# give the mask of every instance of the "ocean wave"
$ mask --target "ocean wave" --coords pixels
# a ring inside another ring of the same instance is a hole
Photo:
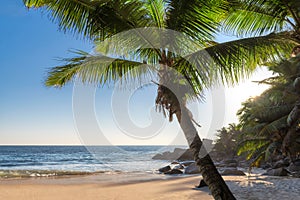
[[[69,176],[89,175],[101,174],[106,173],[116,173],[118,172],[102,171],[91,172],[83,171],[70,171],[50,170],[0,170],[0,179],[15,178],[28,178],[33,177],[31,178],[38,177],[50,177]]]

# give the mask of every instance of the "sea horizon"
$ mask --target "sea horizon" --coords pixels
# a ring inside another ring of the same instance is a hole
[[[121,173],[140,173],[155,174],[159,168],[168,164],[169,160],[153,160],[152,157],[157,154],[167,151],[172,151],[176,148],[183,148],[186,146],[176,145],[170,145],[166,146],[162,145],[110,145],[93,145],[88,146],[80,145],[0,145],[0,178],[29,177],[39,177],[43,176],[47,177],[52,176],[75,175],[101,173],[112,173],[116,172]]]

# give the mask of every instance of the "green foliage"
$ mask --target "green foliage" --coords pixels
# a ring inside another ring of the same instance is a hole
[[[167,28],[186,34],[192,38],[196,40],[201,42],[213,39],[214,34],[216,33],[219,26],[220,21],[224,15],[224,7],[228,6],[228,3],[226,1],[218,0],[204,1],[206,0],[189,0],[188,4],[185,0],[178,0],[174,1],[168,0],[167,14]]]
[[[40,6],[50,14],[52,20],[57,23],[62,31],[69,31],[75,34],[81,35],[92,40],[104,40],[120,32],[139,27],[151,26],[149,17],[147,17],[148,13],[142,1],[134,0],[129,1],[125,0],[95,0],[97,1],[84,0],[23,0],[28,7],[40,7]]]
[[[82,82],[87,83],[95,84],[98,86],[100,86],[112,84],[118,81],[123,81],[124,84],[120,84],[128,87],[134,83],[139,84],[144,79],[152,80],[150,79],[154,77],[154,68],[150,68],[152,67],[139,62],[108,57],[101,55],[91,55],[87,53],[83,52],[77,52],[77,54],[81,56],[75,58],[67,59],[63,59],[63,61],[68,63],[66,65],[54,67],[48,73],[48,77],[46,81],[46,86],[51,86],[62,87],[68,82],[75,78],[80,79]]]
[[[222,129],[218,130],[217,131],[217,138],[215,142],[214,149],[213,149],[217,154],[223,158],[229,158],[231,159],[236,155],[237,151],[238,143],[241,132],[236,124],[228,124],[230,125],[226,128],[223,127]]]
[[[290,27],[295,28],[296,26],[295,22],[297,22],[297,16],[294,15],[295,10],[295,5],[299,4],[292,0],[284,0],[286,1],[278,0],[237,0],[233,5],[227,18],[225,19],[223,28],[226,32],[230,32],[240,36],[255,35],[262,35],[267,34],[273,32],[277,32],[281,31]]]
[[[52,20],[58,24],[60,29],[64,31],[70,31],[95,41],[104,41],[119,33],[137,28],[152,27],[165,28],[180,32],[196,44],[183,46],[181,41],[171,49],[166,48],[169,61],[173,63],[171,67],[175,69],[185,77],[194,89],[196,95],[200,95],[204,89],[216,83],[221,78],[223,82],[233,84],[249,75],[260,64],[286,57],[291,49],[296,43],[290,36],[290,32],[286,32],[286,17],[292,16],[285,5],[277,1],[237,1],[215,0],[210,1],[200,0],[187,1],[141,0],[98,0],[94,1],[86,0],[23,0],[25,5],[30,8],[36,8],[40,7],[48,12]],[[108,57],[114,55],[128,61],[139,61],[157,65],[162,58],[162,49],[155,48],[153,44],[148,43],[149,47],[145,49],[131,43],[135,40],[121,38],[122,40],[106,43],[107,45],[96,43],[97,50]],[[255,32],[260,36],[219,44],[212,41],[221,26],[225,28],[241,30],[248,32]],[[140,34],[135,43],[147,43],[147,37]],[[284,32],[261,35],[272,31],[276,29]],[[251,11],[260,15],[249,16],[244,14]],[[67,68],[74,64],[70,59],[70,63],[65,63]],[[70,81],[75,79],[68,77],[60,80]],[[69,77],[76,74],[72,67],[73,73],[68,73]],[[177,52],[178,49],[182,49],[187,52]],[[257,16],[266,20],[256,20]],[[65,69],[60,76],[65,77]],[[59,76],[58,69],[55,74]],[[164,42],[164,37],[159,39]],[[192,51],[188,51],[190,46]],[[46,84],[50,86],[50,81]],[[94,78],[92,80],[99,80]]]
[[[297,73],[300,69],[299,63],[300,63],[298,55],[297,57],[278,63],[270,67],[276,76],[262,81],[259,83],[266,83],[270,85],[270,88],[263,93],[258,97],[250,99],[243,103],[243,107],[237,113],[240,121],[239,125],[242,131],[238,151],[238,155],[245,154],[247,155],[247,159],[251,160],[253,166],[258,166],[262,160],[269,161],[275,156],[280,155],[283,150],[283,143],[288,134],[287,133],[289,129],[294,128],[288,123],[288,117],[293,110],[297,110],[295,106],[300,97],[293,87],[294,78],[298,76]],[[293,144],[296,141],[292,141]]]

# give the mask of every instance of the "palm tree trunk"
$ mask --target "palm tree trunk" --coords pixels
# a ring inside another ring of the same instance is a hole
[[[169,114],[169,120],[172,121],[172,115],[175,114],[188,142],[190,149],[193,153],[196,164],[199,168],[203,178],[205,182],[208,186],[215,200],[235,200],[235,198],[229,189],[222,177],[217,170],[212,160],[209,155],[203,147],[201,150],[202,142],[192,121],[191,112],[187,109],[186,105],[185,94],[185,89],[180,87],[180,84],[174,82],[174,80],[181,79],[180,75],[173,71],[168,69],[168,65],[171,66],[171,61],[167,62],[166,54],[165,50],[163,50],[160,63],[161,64],[159,74],[160,79],[156,101],[156,104],[165,114],[164,109],[168,110]]]
[[[183,131],[188,142],[190,150],[193,152],[195,162],[199,168],[203,178],[205,182],[208,186],[215,200],[234,200],[235,198],[223,179],[217,170],[209,154],[202,148],[201,150],[202,143],[200,138],[195,127],[192,122],[189,111],[184,103],[181,107],[180,111],[176,112],[176,116]]]

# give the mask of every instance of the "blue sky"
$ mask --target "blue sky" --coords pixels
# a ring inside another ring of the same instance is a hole
[[[1,96],[0,113],[0,129],[1,139],[0,143],[4,144],[17,143],[31,144],[40,143],[56,143],[60,138],[68,138],[73,130],[72,124],[71,99],[72,89],[70,86],[60,90],[44,87],[43,82],[47,69],[60,63],[55,58],[70,56],[69,49],[75,48],[89,51],[92,45],[58,31],[56,24],[51,23],[46,14],[36,11],[28,11],[22,4],[22,0],[9,0],[2,4],[0,11],[0,30],[1,34],[0,41],[0,46],[1,50],[0,61],[1,70],[0,77],[1,82],[0,87]],[[52,135],[56,135],[56,139],[52,139]],[[78,142],[75,138],[74,141],[69,143]]]
[[[32,10],[28,11],[22,4],[22,0],[6,0],[0,8],[0,48],[1,52],[0,57],[0,91],[1,95],[0,106],[0,144],[78,144],[86,142],[82,132],[77,129],[73,117],[72,105],[73,85],[69,85],[61,89],[47,88],[43,85],[43,81],[49,68],[61,64],[55,58],[72,56],[69,49],[80,49],[88,52],[92,50],[92,44],[65,33],[58,31],[57,25],[51,22],[46,13],[42,14],[40,11]],[[177,123],[165,123],[163,131],[158,135],[149,139],[138,139],[130,137],[119,130],[111,110],[111,98],[112,90],[104,89],[96,91],[95,111],[98,124],[110,144],[185,144],[184,138],[180,132]],[[155,87],[136,92],[130,100],[129,106],[131,119],[141,126],[145,126],[151,122],[150,110],[154,107]],[[234,89],[226,90],[226,115],[223,121],[224,125],[230,122],[236,121],[235,114],[241,102],[249,97],[260,93],[263,89],[248,81],[247,81]],[[209,93],[207,103],[203,105],[193,105],[192,109],[197,111],[195,118],[203,125],[202,132],[207,135],[212,117]],[[260,80],[269,74],[263,70],[255,74],[254,80]],[[213,127],[212,131],[222,127]]]

